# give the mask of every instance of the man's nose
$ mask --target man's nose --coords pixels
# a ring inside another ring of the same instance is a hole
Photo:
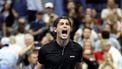
[[[67,28],[66,24],[65,26],[64,24],[63,28]]]

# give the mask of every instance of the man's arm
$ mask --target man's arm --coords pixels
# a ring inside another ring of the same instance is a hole
[[[82,63],[80,62],[76,64],[76,69],[82,69]]]
[[[82,47],[80,46],[81,47],[79,51],[79,54],[76,65],[75,66],[76,69],[82,69],[82,58],[83,60],[82,51]]]
[[[21,50],[20,49],[19,56],[23,56],[26,52],[34,47],[33,42],[32,44],[28,46]]]
[[[36,35],[42,32],[47,29],[48,29],[48,27],[45,27],[41,28],[36,31],[33,31],[31,28],[29,31],[32,35]]]
[[[36,66],[36,69],[42,69],[43,67],[43,65],[38,62]]]

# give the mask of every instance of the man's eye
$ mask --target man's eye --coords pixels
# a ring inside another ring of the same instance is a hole
[[[61,22],[60,25],[63,25],[65,23]]]
[[[66,23],[66,25],[71,25],[68,23]]]

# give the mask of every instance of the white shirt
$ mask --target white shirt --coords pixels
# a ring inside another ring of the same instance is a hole
[[[25,42],[24,34],[19,33],[19,35],[18,33],[15,37],[16,41],[16,44],[20,46],[21,48],[25,48],[26,47]]]
[[[122,56],[120,52],[118,51],[120,50],[118,50],[114,47],[112,45],[109,51],[110,54],[112,55],[113,61],[115,68],[116,69],[122,69]]]
[[[16,45],[12,45],[11,47],[4,47],[1,49],[0,50],[0,65],[3,65],[9,69],[16,69],[16,65],[18,60],[19,54],[18,56],[18,51],[19,51],[21,50],[17,47],[20,47]],[[13,46],[14,47],[12,47],[12,46]]]
[[[27,0],[27,9],[29,10],[38,11],[42,11],[43,9],[42,5],[42,1],[40,0]]]
[[[22,49],[19,45],[15,44],[9,44],[9,47],[8,48],[13,52],[16,54],[17,54],[18,57],[18,54],[21,50]]]
[[[103,9],[101,13],[101,18],[104,19],[113,11],[107,8],[105,9]],[[119,8],[114,9],[112,10],[116,10],[117,13],[119,17],[122,17],[122,10]]]
[[[74,37],[74,41],[77,42],[79,39],[80,41],[81,36],[83,33],[82,28],[79,28],[76,32]],[[98,38],[98,37],[97,33],[93,30],[91,30],[91,34],[90,38],[91,40],[95,40],[95,42]]]
[[[45,21],[43,22],[49,23],[50,16],[48,14],[44,14],[43,20]],[[55,20],[58,16],[56,14],[52,13],[52,15],[54,18]]]

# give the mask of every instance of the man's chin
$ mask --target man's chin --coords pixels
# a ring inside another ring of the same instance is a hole
[[[61,39],[65,40],[69,38],[67,37],[61,37]]]

